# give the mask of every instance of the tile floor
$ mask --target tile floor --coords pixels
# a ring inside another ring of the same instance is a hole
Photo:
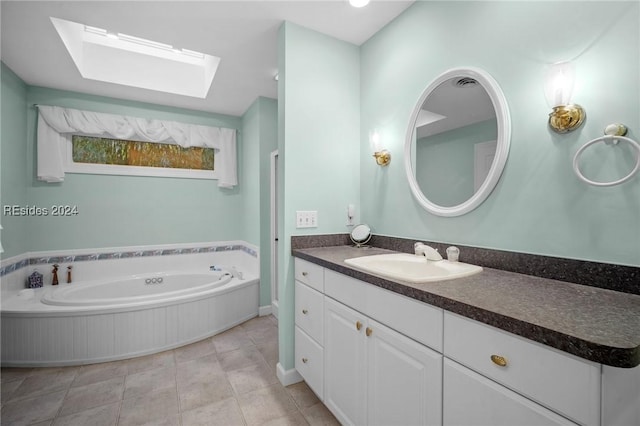
[[[2,404],[0,423],[4,426],[31,425],[76,425],[80,426],[125,425],[182,426],[203,425],[340,425],[304,382],[284,387],[280,383],[275,374],[278,357],[277,321],[272,315],[252,319],[223,333],[184,347],[140,358],[75,367],[49,368],[3,368],[0,375]]]

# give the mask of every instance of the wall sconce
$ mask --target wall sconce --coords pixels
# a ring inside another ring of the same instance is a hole
[[[586,116],[584,109],[579,105],[575,104],[571,104],[571,99],[575,81],[575,71],[572,62],[561,62],[552,65],[547,75],[545,83],[545,95],[548,105],[554,109],[549,115],[549,125],[556,133],[566,133],[574,130],[582,124]]]
[[[375,159],[377,164],[381,166],[386,166],[390,163],[391,155],[389,151],[385,149],[380,149],[380,134],[375,130],[370,133],[370,142],[371,148],[374,152],[373,156]]]

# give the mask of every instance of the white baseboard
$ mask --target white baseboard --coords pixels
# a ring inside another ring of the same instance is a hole
[[[266,305],[268,306],[260,306],[259,309],[259,316],[266,316],[272,314],[272,306],[270,305]]]
[[[277,376],[282,385],[286,386],[303,381],[302,376],[298,373],[296,369],[285,370],[279,362],[277,365]]]

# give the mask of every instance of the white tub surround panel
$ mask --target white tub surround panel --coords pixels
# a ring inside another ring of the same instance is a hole
[[[35,316],[26,314],[2,314],[2,366],[57,366],[86,364],[130,358],[158,352],[188,344],[216,334],[258,315],[259,280],[255,280],[239,283],[236,288],[223,294],[214,293],[201,299],[179,304],[156,307],[141,308],[134,310],[95,314],[85,311]]]

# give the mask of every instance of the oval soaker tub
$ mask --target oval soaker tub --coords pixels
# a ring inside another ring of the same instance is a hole
[[[230,282],[232,278],[231,274],[221,272],[203,273],[165,272],[166,273],[138,275],[131,277],[83,283],[73,283],[72,285],[58,288],[43,296],[41,301],[47,305],[68,306],[112,306],[133,305],[146,302],[160,301],[200,293],[220,287]]]
[[[1,358],[3,366],[47,366],[76,365],[117,360],[150,354],[188,344],[219,333],[258,315],[259,293],[259,278],[241,270],[244,280],[224,272],[199,270],[191,272],[159,272],[109,279],[61,284],[57,287],[47,286],[36,290],[26,289],[3,299],[1,329]]]

